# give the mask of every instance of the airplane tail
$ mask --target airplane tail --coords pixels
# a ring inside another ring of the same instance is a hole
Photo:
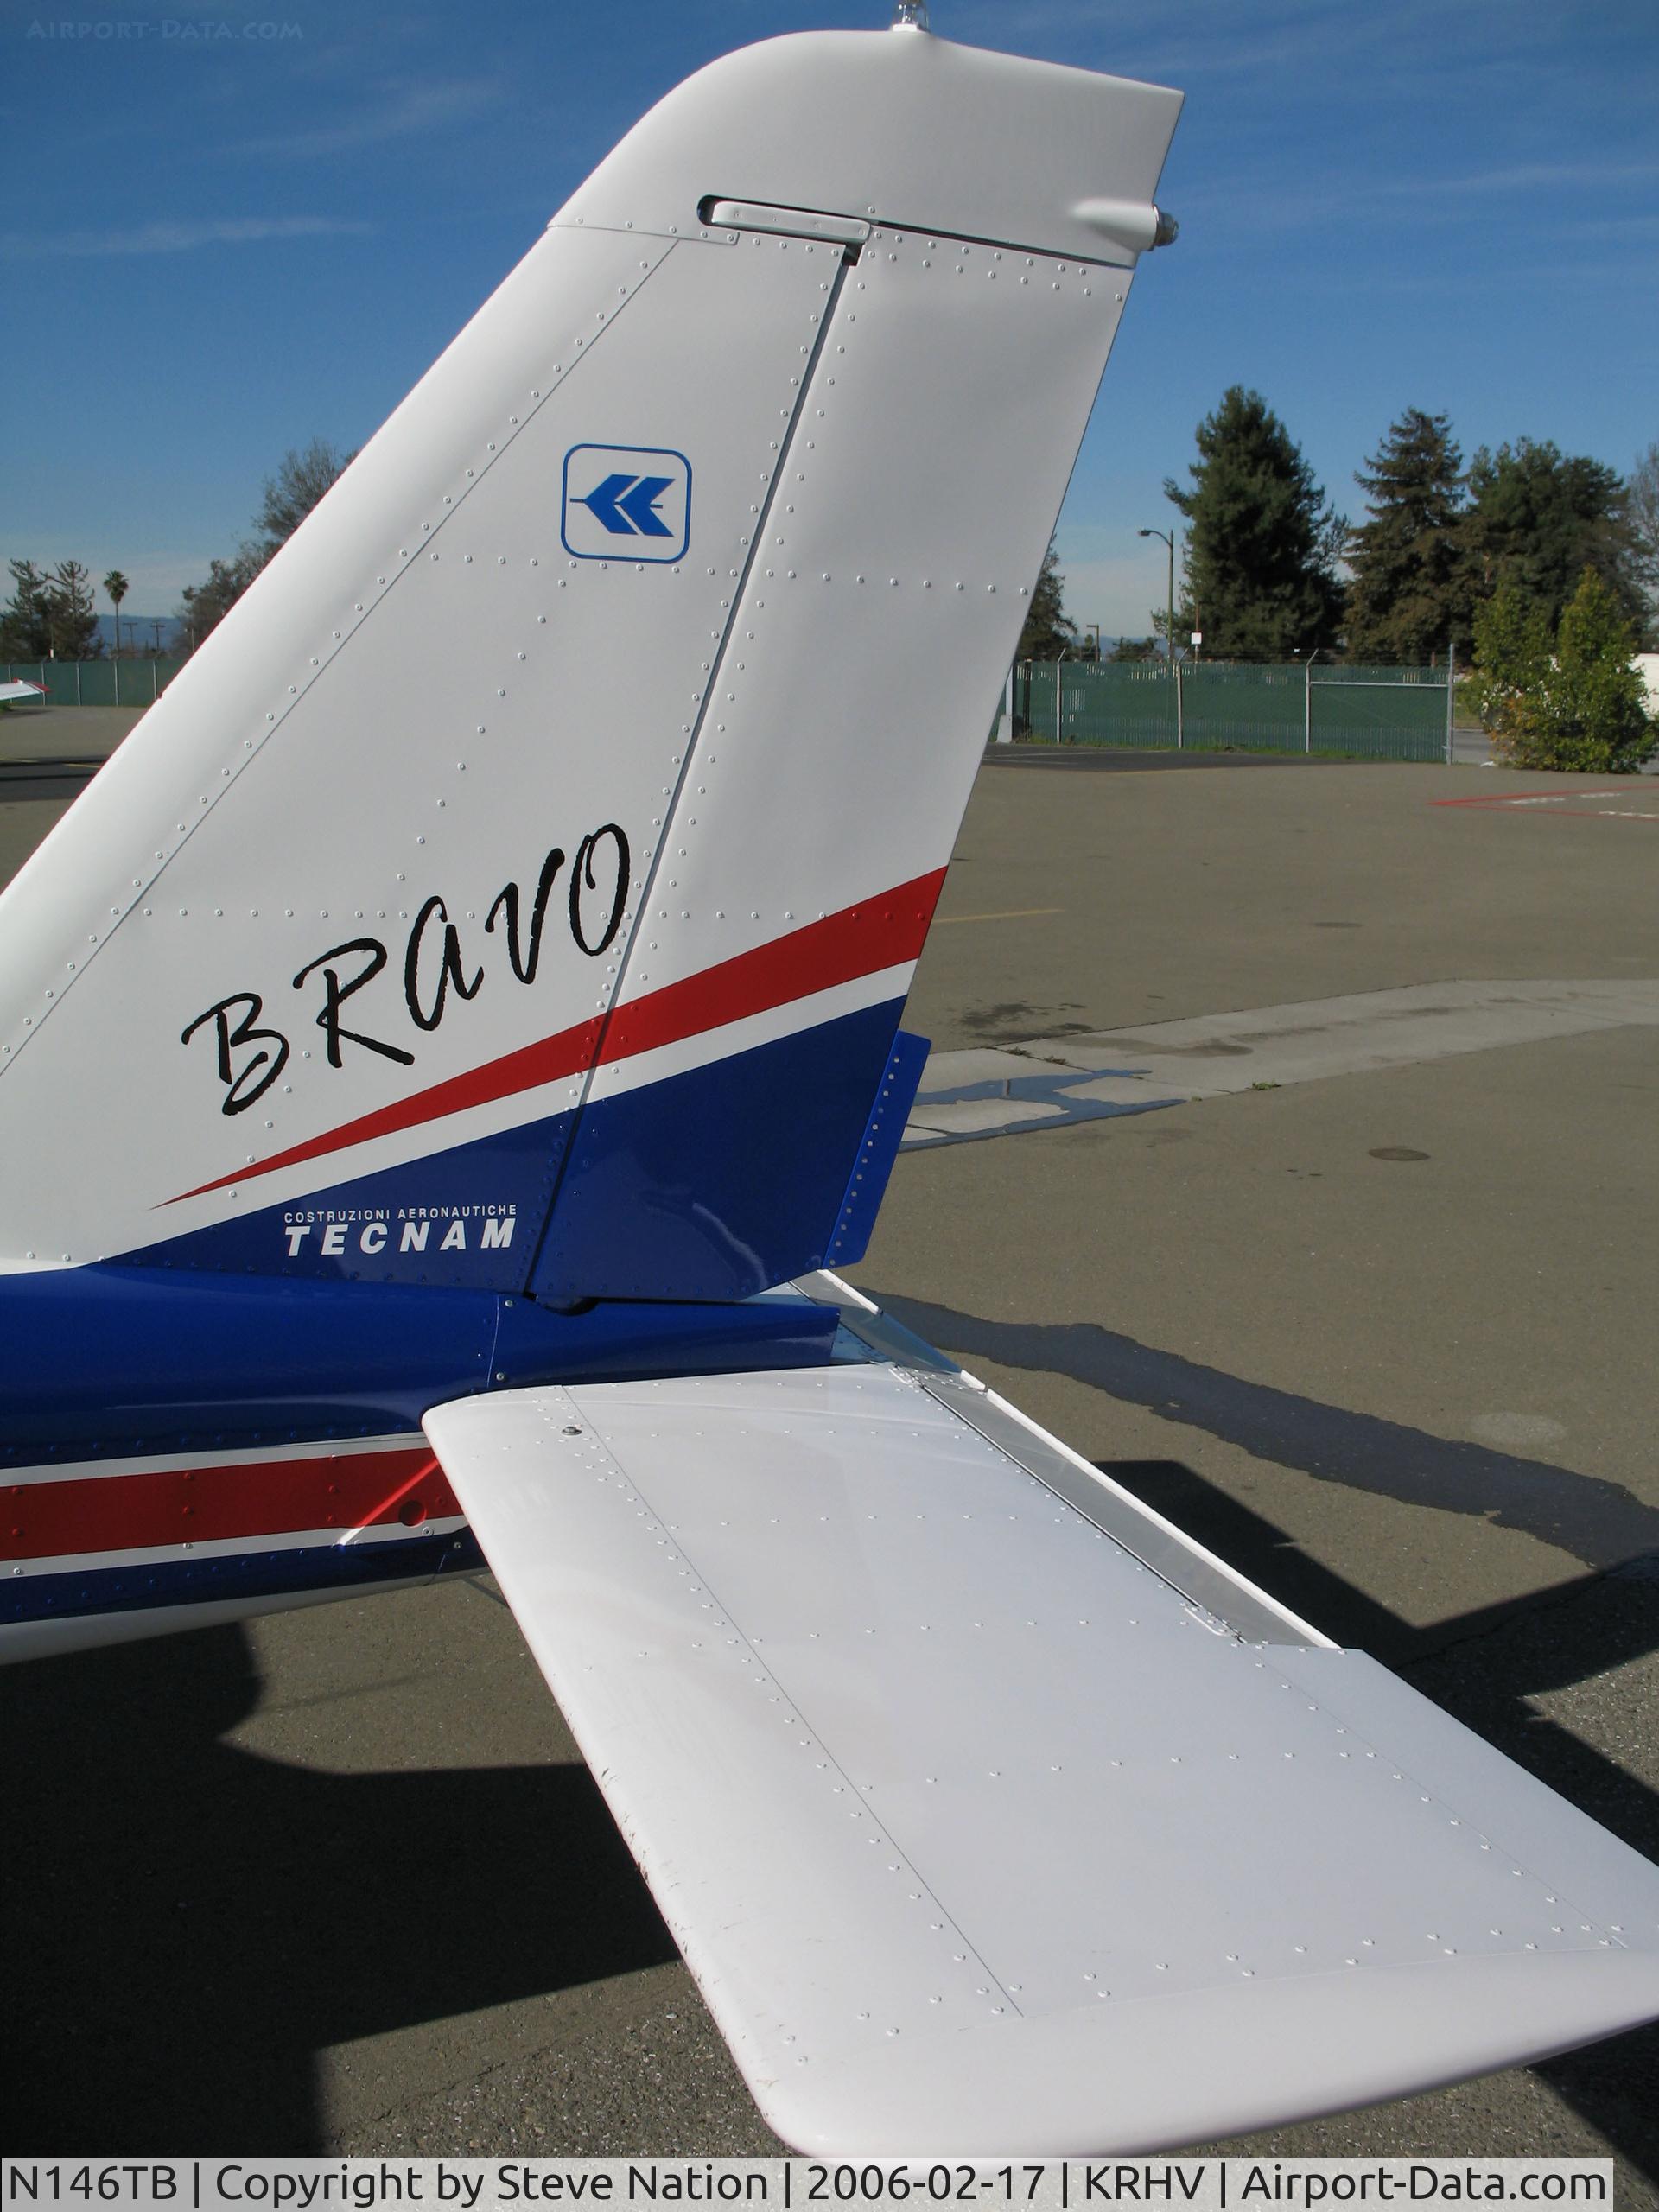
[[[715,63],[662,101],[600,167],[246,594],[0,899],[0,1147],[33,1166],[0,1200],[0,1255],[13,1267],[102,1261],[533,1290],[550,1299],[737,1296],[861,1249],[919,1069],[919,1046],[896,1037],[900,1007],[1138,255],[1160,234],[1152,195],[1180,104],[1175,92],[951,46],[911,29],[785,36]]]

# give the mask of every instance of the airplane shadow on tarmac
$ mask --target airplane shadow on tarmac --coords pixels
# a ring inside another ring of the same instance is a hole
[[[233,1626],[7,1669],[8,1903],[12,1920],[3,1986],[11,2154],[299,2154],[323,2147],[313,2056],[339,2043],[665,1962],[676,1949],[586,1768],[563,1766],[337,1777],[273,1762],[218,1740],[254,1707],[261,1688],[245,1637]],[[1175,1460],[1102,1462],[1103,1470],[1339,1641],[1370,1651],[1648,1856],[1659,1859],[1659,1796],[1525,1702],[1659,1649],[1659,1575],[1641,1562],[1418,1630],[1301,1552],[1286,1535]],[[1647,2029],[1548,2063],[1538,2070],[1630,2164],[1659,2180],[1659,2030]],[[1445,2143],[1401,2141],[1401,2150],[1445,2152]]]
[[[245,1632],[232,1625],[11,1668],[4,1685],[8,1936],[1,1997],[9,2155],[299,2154],[322,2147],[313,2054],[328,2045],[674,1960],[677,1951],[585,1766],[563,1765],[338,1777],[275,1762],[218,1740],[252,1710],[262,1688]]]

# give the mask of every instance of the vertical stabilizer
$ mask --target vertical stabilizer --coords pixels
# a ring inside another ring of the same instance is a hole
[[[349,469],[0,900],[0,1144],[36,1164],[0,1209],[0,1250],[13,1265],[133,1256],[183,1265],[541,1288],[554,1295],[730,1296],[817,1263],[830,1248],[995,699],[1116,327],[1179,102],[1172,92],[947,46],[911,31],[792,36],[743,51],[689,79],[628,135]]]

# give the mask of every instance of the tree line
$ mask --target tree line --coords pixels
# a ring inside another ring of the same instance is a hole
[[[203,642],[356,455],[356,449],[343,452],[328,441],[315,437],[305,448],[289,448],[275,474],[264,480],[260,504],[252,518],[254,532],[229,559],[211,558],[207,577],[184,588],[176,614],[192,652]]]
[[[1234,386],[1198,429],[1198,454],[1185,487],[1168,480],[1165,492],[1187,522],[1180,622],[1204,633],[1205,650],[1226,656],[1290,658],[1294,652],[1343,651],[1351,661],[1424,664],[1453,648],[1465,662],[1474,647],[1476,610],[1507,586],[1554,627],[1589,569],[1599,578],[1625,620],[1640,631],[1652,620],[1652,588],[1659,579],[1659,446],[1649,449],[1628,483],[1605,464],[1527,438],[1477,451],[1467,468],[1446,416],[1411,407],[1395,420],[1356,478],[1366,498],[1367,518],[1356,526],[1334,509],[1288,432],[1259,394]]]
[[[1198,426],[1187,485],[1166,479],[1164,491],[1185,523],[1176,615],[1176,639],[1198,630],[1205,657],[1286,661],[1316,651],[1379,664],[1428,664],[1454,648],[1465,665],[1475,648],[1477,611],[1506,588],[1553,630],[1590,569],[1638,639],[1659,639],[1659,443],[1649,447],[1626,480],[1604,463],[1528,438],[1477,451],[1467,467],[1446,416],[1409,408],[1393,423],[1356,479],[1366,496],[1367,518],[1356,525],[1335,509],[1290,433],[1260,394],[1235,385]],[[1021,658],[1053,658],[1082,644],[1063,607],[1063,582],[1050,549],[1021,645]],[[1152,611],[1152,637],[1120,641],[1126,658],[1160,655],[1168,617],[1161,607]]]
[[[11,599],[0,613],[0,662],[38,662],[51,658],[75,660],[99,658],[104,652],[94,603],[94,588],[90,571],[79,560],[65,560],[49,570],[26,558],[8,563],[13,587]],[[117,571],[111,571],[105,588],[117,587],[124,597],[127,581]]]
[[[1528,438],[1477,451],[1467,467],[1446,415],[1406,409],[1357,475],[1368,517],[1357,525],[1334,506],[1284,424],[1259,393],[1234,385],[1198,425],[1186,485],[1167,478],[1164,492],[1185,521],[1175,639],[1200,632],[1205,658],[1286,660],[1320,652],[1360,663],[1423,664],[1454,652],[1463,667],[1476,662],[1476,696],[1490,726],[1527,765],[1545,765],[1539,747],[1597,767],[1635,765],[1651,748],[1641,687],[1628,665],[1639,643],[1659,634],[1659,444],[1650,445],[1626,480],[1604,463]],[[315,438],[265,480],[251,537],[183,592],[177,615],[190,650],[200,645],[355,455]],[[12,561],[13,598],[0,613],[0,660],[81,659],[102,653],[89,571],[75,560],[47,572],[30,561]],[[1064,607],[1064,582],[1052,543],[1034,587],[1019,647],[1020,658],[1052,659],[1090,650]],[[1156,609],[1149,638],[1118,641],[1116,658],[1152,659],[1171,651],[1166,609]],[[103,582],[118,613],[127,580],[114,570]]]
[[[1467,467],[1446,415],[1409,407],[1395,420],[1357,475],[1367,518],[1356,524],[1336,509],[1284,424],[1259,393],[1235,385],[1198,426],[1186,484],[1166,479],[1164,492],[1185,521],[1175,639],[1200,632],[1205,658],[1286,661],[1318,652],[1362,664],[1419,664],[1455,658],[1476,676],[1471,696],[1489,728],[1522,766],[1637,766],[1655,744],[1631,656],[1643,641],[1659,642],[1659,444],[1650,445],[1626,479],[1602,462],[1529,438],[1477,450]],[[1062,578],[1051,545],[1020,643],[1022,658],[1054,658],[1090,650],[1065,612]],[[1116,658],[1160,659],[1169,650],[1167,611],[1156,608],[1148,638],[1118,641]]]
[[[183,589],[175,619],[183,631],[186,651],[193,651],[204,640],[355,455],[315,438],[303,449],[289,449],[274,474],[264,480],[253,531],[229,560],[211,559],[207,577]],[[31,560],[10,561],[12,597],[0,611],[0,663],[92,659],[104,654],[91,572],[78,560],[66,560],[49,571]],[[112,569],[102,581],[115,611],[118,647],[120,607],[130,588],[124,574]]]

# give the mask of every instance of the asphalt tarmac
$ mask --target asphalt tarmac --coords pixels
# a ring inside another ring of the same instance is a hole
[[[1659,1221],[1659,1027],[1612,1019],[1596,1027],[1329,1074],[1281,1053],[1270,1086],[904,1154],[859,1284],[1332,1636],[1370,1650],[1651,1856],[1659,1857],[1659,1497],[1650,1366]],[[772,2149],[503,1604],[486,1580],[21,1669],[0,1681],[8,1804],[7,2147],[16,2152],[739,2152]],[[1225,1014],[1338,1001],[1363,1024],[1370,995],[1437,983],[1637,983],[1659,977],[1659,820],[1601,782],[1392,765],[1283,765],[1223,755],[1249,774],[982,771],[906,1020],[947,1052],[1135,1036]],[[1268,2152],[1611,2153],[1624,2208],[1659,2204],[1659,2033],[1649,2030],[1540,2067],[1252,2139]],[[9,787],[17,728],[0,731],[0,872],[15,867],[67,797]],[[36,778],[108,744],[67,709],[33,742]],[[1543,791],[1549,805],[1443,805]]]

